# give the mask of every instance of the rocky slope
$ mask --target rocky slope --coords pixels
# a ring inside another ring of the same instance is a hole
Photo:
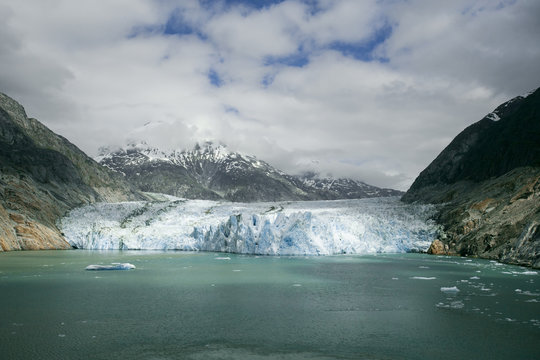
[[[444,232],[432,245],[429,252],[478,256],[516,264],[540,267],[540,88],[527,96],[519,96],[503,104],[478,122],[470,126],[457,136],[425,170],[420,174],[402,200],[408,202],[420,201],[442,204],[436,219],[444,228]]]
[[[61,249],[70,247],[56,227],[56,221],[68,210],[80,205],[98,201],[119,201],[139,199],[145,197],[136,191],[120,176],[101,166],[64,138],[54,133],[35,119],[28,118],[22,106],[4,94],[0,93],[0,251],[35,249]]]
[[[182,197],[216,200],[221,199],[243,202],[293,200],[348,199],[400,195],[401,192],[389,189],[383,189],[350,179],[334,179],[320,178],[313,174],[306,174],[306,176],[291,176],[252,156],[228,151],[226,147],[208,142],[201,145],[196,145],[194,149],[167,153],[151,147],[144,143],[130,144],[125,148],[112,150],[104,148],[97,159],[100,163],[124,175],[127,180],[143,191],[159,192]]]

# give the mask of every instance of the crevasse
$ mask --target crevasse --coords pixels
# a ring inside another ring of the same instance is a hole
[[[404,204],[397,197],[354,200],[264,203],[233,203],[202,200],[178,200],[163,202],[98,203],[73,210],[59,222],[59,226],[72,246],[83,249],[128,249],[210,251],[272,255],[318,255],[421,251],[426,250],[437,234],[438,228],[430,219],[435,210],[433,206]]]

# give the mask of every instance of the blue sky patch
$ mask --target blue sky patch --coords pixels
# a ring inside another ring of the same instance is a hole
[[[264,65],[267,66],[281,65],[293,67],[303,67],[309,63],[309,58],[308,54],[300,51],[300,52],[294,54],[283,56],[269,56],[265,57],[264,61]]]
[[[232,113],[237,115],[239,114],[239,110],[235,107],[230,105],[224,105],[224,108],[227,113]]]
[[[161,25],[145,25],[141,26],[137,26],[132,28],[130,33],[126,37],[130,39],[135,38],[141,35],[161,34],[163,30],[163,26]]]
[[[265,88],[272,84],[274,80],[275,76],[275,74],[266,74],[263,78],[261,82],[261,83]]]
[[[190,35],[196,33],[195,29],[188,24],[183,18],[182,13],[178,10],[174,10],[169,16],[165,24],[163,29],[163,33],[169,35]]]
[[[222,79],[219,75],[214,69],[210,69],[207,76],[211,84],[217,87],[221,87],[223,84],[224,83]]]
[[[184,19],[182,12],[178,8],[169,14],[169,16],[164,24],[151,25],[147,25],[134,27],[128,37],[129,38],[133,38],[142,35],[150,35],[154,34],[167,35],[177,35],[181,36],[186,35],[195,35],[204,40],[206,36]]]
[[[330,44],[329,48],[340,52],[346,56],[353,57],[358,60],[365,61],[370,61],[377,60],[383,62],[388,62],[389,60],[385,58],[374,58],[373,51],[391,36],[393,29],[391,25],[386,22],[384,25],[375,31],[369,39],[357,43],[353,43],[337,41]]]
[[[235,6],[242,5],[246,7],[256,9],[258,10],[270,7],[270,6],[284,2],[286,0],[223,0],[220,2],[226,6],[224,7],[230,7]],[[216,1],[215,0],[201,0],[200,2],[203,7],[210,8],[216,5]]]

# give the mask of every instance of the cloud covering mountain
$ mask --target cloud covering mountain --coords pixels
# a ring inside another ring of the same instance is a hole
[[[536,34],[540,33],[540,3],[536,1],[389,1],[148,1],[142,0],[97,2],[0,0],[0,62],[0,89],[26,105],[27,111],[92,155],[104,144],[123,144],[127,138],[143,139],[161,148],[189,148],[197,141],[226,142],[232,150],[253,154],[288,172],[313,170],[360,179],[374,185],[404,189],[454,135],[483,116],[504,100],[539,87],[540,46]]]

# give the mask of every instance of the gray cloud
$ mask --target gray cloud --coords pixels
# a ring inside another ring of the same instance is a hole
[[[219,2],[202,5],[197,1],[121,1],[93,2],[0,0],[0,19],[3,28],[0,34],[0,90],[22,102],[29,113],[94,156],[101,145],[121,144],[129,138],[146,139],[149,143],[167,148],[192,146],[195,141],[212,140],[228,144],[231,149],[253,154],[286,171],[317,170],[324,174],[355,177],[376,185],[406,189],[418,174],[460,130],[483,117],[501,102],[540,86],[540,46],[535,35],[540,33],[540,4],[536,1],[505,1],[501,2],[460,0],[446,3],[415,0],[405,2],[355,1],[310,1],[290,0],[256,9],[246,4]]]

